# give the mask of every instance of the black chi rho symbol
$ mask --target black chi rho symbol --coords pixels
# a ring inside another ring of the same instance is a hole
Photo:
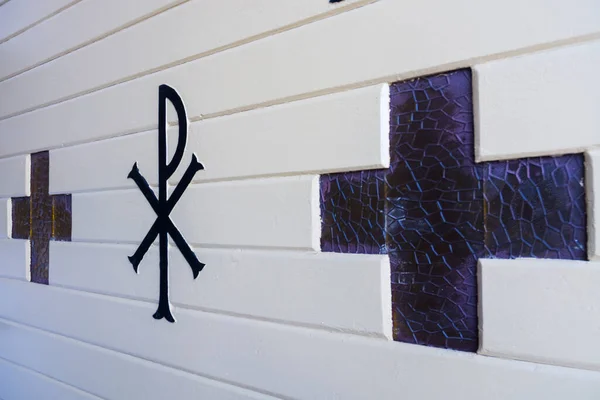
[[[167,85],[159,85],[158,170],[159,192],[158,200],[147,181],[140,173],[136,161],[127,177],[133,179],[157,215],[156,220],[133,255],[128,258],[137,274],[138,266],[144,256],[158,235],[159,237],[159,248],[160,288],[158,308],[153,316],[156,320],[164,318],[170,322],[176,322],[170,310],[168,275],[168,234],[172,238],[191,268],[195,280],[204,266],[198,259],[181,234],[171,220],[169,215],[198,171],[204,169],[193,153],[191,163],[169,198],[167,198],[167,183],[181,162],[186,144],[188,123],[185,107],[179,94],[171,87]],[[171,102],[177,113],[179,127],[177,147],[171,162],[167,162],[167,131],[166,102],[167,98]]]

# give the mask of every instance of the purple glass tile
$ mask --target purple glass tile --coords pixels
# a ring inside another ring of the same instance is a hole
[[[587,259],[586,244],[586,219],[584,186],[583,182],[584,163],[582,154],[553,157],[541,157],[486,163],[484,188],[486,207],[486,247],[488,251],[487,257],[504,258],[522,257],[583,260]]]
[[[384,178],[385,171],[378,170],[325,175],[321,177],[321,201],[322,227],[321,244],[323,251],[333,252],[373,254],[385,253],[385,215],[384,210],[385,198],[384,189],[385,185]]]
[[[398,83],[391,86],[391,164],[385,178],[388,187],[386,207],[387,217],[387,239],[392,271],[392,300],[394,324],[394,338],[400,341],[462,350],[475,351],[477,347],[476,255],[483,247],[483,197],[481,187],[481,166],[474,164],[471,82],[470,71],[462,70],[454,72]]]
[[[353,172],[326,175],[321,178],[322,250],[349,253],[389,253],[391,266],[392,303],[395,340],[412,343],[474,352],[478,346],[476,268],[477,259],[483,257],[513,258],[522,257],[585,259],[586,225],[583,179],[583,161],[581,155],[534,158],[478,164],[474,162],[473,114],[470,69],[453,72],[391,84],[390,166],[388,170]]]
[[[52,239],[59,241],[71,241],[72,221],[71,211],[72,209],[72,199],[70,194],[63,195],[56,195],[52,196]]]
[[[71,241],[71,194],[49,196],[49,153],[45,151],[31,155],[31,178],[30,183],[31,197],[12,198],[12,238],[30,239],[30,273],[32,282],[43,284],[48,284],[49,278],[49,243],[50,239],[65,241]]]
[[[17,239],[29,239],[31,232],[31,224],[30,217],[31,213],[30,206],[30,197],[18,197],[11,199],[12,209],[12,238]]]
[[[32,226],[30,239],[31,251],[31,281],[43,284],[48,284],[49,254],[49,242],[52,230],[52,198],[48,195],[49,187],[49,152],[36,153],[31,155],[31,222]]]

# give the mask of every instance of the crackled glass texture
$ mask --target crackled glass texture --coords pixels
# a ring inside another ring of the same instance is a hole
[[[31,155],[31,172],[30,185],[31,197],[12,198],[12,238],[30,239],[30,274],[32,283],[48,284],[49,272],[49,243],[50,239],[66,241],[71,240],[71,195],[49,195],[49,152],[40,152]]]
[[[386,252],[385,243],[385,233],[382,228],[385,223],[385,214],[384,210],[385,200],[385,171],[378,170],[376,171],[364,171],[322,176],[321,181],[321,198],[328,203],[322,205],[322,233],[321,238],[322,250],[330,252],[375,254]]]
[[[332,174],[321,177],[322,251],[377,254],[390,254],[394,339],[399,341],[474,352],[478,346],[476,266],[479,257],[531,257],[585,259],[585,203],[583,185],[583,164],[581,155],[535,158],[478,164],[474,162],[473,114],[470,69],[451,72],[393,84],[390,89],[390,169],[384,170]]]
[[[583,260],[587,259],[586,246],[586,220],[583,176],[584,160],[581,154],[556,157],[542,157],[487,163],[484,168],[485,176],[484,189],[486,204],[485,243],[489,256],[500,258],[531,257]]]
[[[49,252],[49,241],[51,236],[52,226],[52,198],[48,195],[49,185],[49,157],[48,152],[42,152],[31,155],[31,233],[30,241],[31,249],[31,281],[44,284],[48,284]]]
[[[29,239],[31,230],[30,221],[30,198],[28,197],[11,198],[12,210],[12,238],[17,239]]]
[[[71,205],[72,202],[70,194],[66,194],[62,195],[56,195],[52,196],[52,239],[59,241],[70,241],[72,228]]]

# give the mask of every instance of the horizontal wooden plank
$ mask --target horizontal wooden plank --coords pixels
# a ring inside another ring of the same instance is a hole
[[[578,0],[576,7],[558,0],[534,0],[526,3],[513,0],[490,4],[473,0],[445,1],[382,1],[193,61],[42,109],[0,121],[0,157],[152,129],[157,127],[157,86],[166,83],[178,89],[187,105],[190,118],[219,115],[347,87],[395,80],[470,65],[475,61],[593,33],[599,31],[600,19],[595,0]],[[90,74],[76,74],[78,79],[97,76]],[[426,19],[406,17],[411,15],[427,15]],[[511,20],[511,29],[506,29],[505,20]],[[417,53],[420,57],[406,57]]]
[[[565,260],[519,259],[515,260],[483,259],[480,263],[480,299],[482,331],[480,353],[487,355],[589,369],[600,370],[600,346],[597,339],[600,332],[600,295],[597,289],[597,283],[600,279],[600,264]]]
[[[312,326],[367,335],[392,338],[392,330],[389,260],[386,255],[350,255],[346,254],[200,249],[195,253],[206,266],[196,280],[192,279],[190,268],[177,249],[170,251],[170,299],[175,306],[189,307]],[[127,257],[135,252],[135,246],[106,245],[82,243],[52,242],[50,250],[51,263],[50,284],[75,288],[104,294],[156,302],[158,298],[159,273],[158,249],[153,247],[139,267],[139,275],[135,273]]]
[[[255,388],[280,396],[315,399],[336,398],[353,399],[442,398],[503,400],[507,399],[558,398],[596,399],[600,386],[600,374],[595,372],[517,362],[357,336],[289,326],[188,310],[177,310],[178,320],[175,324],[154,320],[151,316],[155,305],[12,280],[0,280],[0,292],[14,301],[0,303],[0,316],[74,338],[189,371]],[[8,331],[0,329],[0,344]]]
[[[30,279],[30,244],[28,240],[14,239],[0,239],[0,253],[1,257],[0,264],[0,276],[3,277],[14,278],[29,281]]]
[[[11,199],[0,199],[0,239],[5,239],[10,237],[12,228],[12,216]]]
[[[56,400],[99,400],[100,398],[82,391],[38,373],[0,358],[0,394],[3,400],[16,400],[33,399]],[[25,349],[30,347],[31,343],[23,343],[21,350]],[[7,327],[4,323],[2,327]]]
[[[600,100],[600,78],[594,66],[600,64],[600,40],[576,45],[566,46],[555,50],[540,52],[479,65],[475,67],[475,115],[478,137],[475,156],[482,161],[543,155],[562,154],[580,152],[588,147],[600,145],[600,117],[596,110]],[[556,101],[557,97],[574,101]]]
[[[3,5],[0,11],[0,42],[3,42],[20,33],[37,23],[59,12],[80,1],[81,0],[45,0],[41,2],[38,0],[20,0],[16,1],[11,1]]]
[[[206,169],[196,175],[194,182],[210,181],[240,177],[305,173],[317,173],[387,167],[389,163],[389,91],[387,84],[375,86],[286,104],[192,123],[184,160],[191,159],[191,154],[195,153]],[[119,138],[63,148],[51,151],[50,190],[54,193],[68,193],[91,190],[135,187],[134,182],[126,177],[134,161],[146,172],[148,181],[157,185],[157,131],[149,131]],[[170,182],[176,184],[185,168],[181,167]],[[178,139],[174,131],[170,139]],[[171,147],[176,148],[175,140]]]
[[[9,197],[28,196],[30,193],[30,158],[29,155],[23,156],[12,157],[4,159],[0,159],[0,197]]]
[[[175,207],[171,215],[173,222],[190,243],[205,246],[252,247],[272,247],[306,249],[318,249],[320,232],[319,183],[318,176],[291,177],[208,183],[190,186]],[[139,189],[73,194],[72,199],[72,241],[116,242],[121,243],[140,243],[156,219],[156,215]]]
[[[225,48],[237,42],[247,40],[255,36],[282,29],[289,25],[305,23],[322,14],[331,14],[375,0],[351,0],[338,4],[317,0],[305,0],[301,3],[290,0],[254,0],[251,4],[244,0],[230,0],[225,3],[218,0],[195,0],[171,9],[153,18],[148,19],[136,25],[25,73],[0,83],[0,92],[9,95],[0,97],[0,117],[4,117],[86,92],[99,87],[103,87],[189,59]],[[107,63],[106,60],[119,60],[115,63]],[[22,91],[32,90],[33,96]]]
[[[92,42],[142,20],[151,15],[186,0],[86,0],[76,4],[53,17],[46,20],[8,41],[0,43],[0,57],[3,61],[0,65],[0,81],[10,77]],[[3,15],[0,9],[0,17]],[[14,3],[23,2],[20,0]]]
[[[586,198],[588,206],[588,258],[591,260],[600,261],[600,193],[600,177],[600,150],[586,152],[585,160],[586,168],[585,172]]]
[[[136,399],[153,400],[176,399],[180,400],[209,399],[239,400],[246,399],[266,400],[274,398],[244,389],[205,378],[95,346],[80,342],[61,336],[0,319],[0,356],[28,367],[55,379],[65,382],[107,400],[131,400]],[[43,395],[30,397],[23,396],[9,398],[16,400],[31,399],[66,400],[73,397],[50,397]],[[18,393],[25,393],[27,382],[21,380],[14,385]],[[92,370],[83,366],[93,366]],[[2,363],[0,359],[0,372]]]

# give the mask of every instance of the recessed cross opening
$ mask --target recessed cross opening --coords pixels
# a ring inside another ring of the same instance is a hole
[[[30,197],[12,197],[12,239],[30,239],[30,270],[31,282],[43,284],[48,284],[49,274],[49,244],[51,240],[71,241],[71,194],[49,195],[49,153],[45,151],[31,155]]]

